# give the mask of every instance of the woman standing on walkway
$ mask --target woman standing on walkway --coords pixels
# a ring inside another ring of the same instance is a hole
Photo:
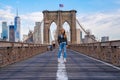
[[[60,58],[62,51],[63,49],[64,51],[64,56],[63,54],[64,59],[63,59],[65,63],[66,61],[67,54],[66,51],[67,39],[67,37],[64,29],[62,29],[64,28],[60,29],[60,34],[58,36],[59,49],[58,54],[58,62],[60,62]]]

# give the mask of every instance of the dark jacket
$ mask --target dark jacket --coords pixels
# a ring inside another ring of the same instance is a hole
[[[63,38],[65,37],[62,35],[58,35],[58,42],[59,44],[63,42],[66,42],[66,46],[67,44],[67,38]]]

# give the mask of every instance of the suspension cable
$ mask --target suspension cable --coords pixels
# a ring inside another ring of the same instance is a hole
[[[86,33],[84,34],[90,35],[88,33],[83,27],[78,20],[77,18],[76,20],[77,22],[80,27],[83,31],[84,32]],[[96,39],[95,39],[91,36],[89,36],[92,40],[97,41]]]

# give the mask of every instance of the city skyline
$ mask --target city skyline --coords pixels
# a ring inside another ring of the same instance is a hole
[[[4,21],[8,22],[8,25],[10,25],[11,21],[12,23],[16,14],[16,8],[18,8],[19,14],[19,15],[21,18],[21,31],[22,35],[24,34],[28,34],[29,28],[32,30],[34,29],[34,23],[39,21],[40,22],[43,18],[42,11],[45,10],[60,10],[58,9],[65,10],[69,10],[73,9],[77,10],[77,18],[83,26],[86,29],[90,29],[95,36],[100,39],[103,36],[109,36],[110,38],[110,40],[115,40],[120,39],[120,35],[118,35],[120,30],[120,25],[119,27],[120,19],[120,2],[119,0],[75,0],[77,1],[72,0],[68,2],[69,1],[63,0],[56,0],[52,1],[44,0],[35,0],[37,1],[31,0],[10,0],[12,1],[4,0],[0,0],[0,33],[2,32],[1,29],[1,22]],[[63,4],[64,5],[63,8],[59,8],[59,4]],[[48,6],[49,4],[50,6],[50,7]],[[104,3],[102,2],[104,1]]]

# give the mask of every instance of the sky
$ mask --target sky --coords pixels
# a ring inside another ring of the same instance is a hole
[[[62,9],[60,10],[73,10],[73,9],[77,11],[76,17],[84,28],[86,29],[90,29],[93,35],[94,34],[97,38],[99,41],[102,36],[109,36],[110,38],[110,40],[119,40],[120,38],[120,4],[120,0],[0,0],[0,34],[1,32],[2,27],[1,22],[3,21],[7,21],[9,26],[12,23],[10,22],[14,22],[14,18],[16,15],[16,9],[18,8],[20,19],[21,17],[21,39],[23,34],[27,34],[29,30],[33,30],[35,25],[35,22],[44,20],[43,19],[43,16],[42,11],[45,10],[50,10],[50,11]],[[59,8],[59,4],[63,4],[64,6],[63,8]]]

